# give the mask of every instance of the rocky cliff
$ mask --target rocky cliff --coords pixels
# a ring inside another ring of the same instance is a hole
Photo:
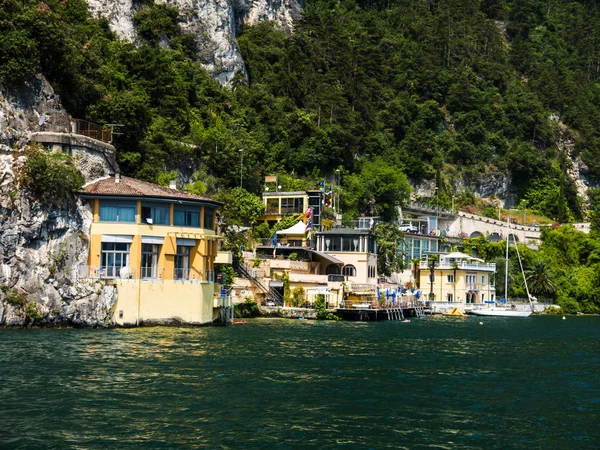
[[[200,51],[199,58],[206,69],[222,84],[227,84],[238,71],[244,71],[244,64],[236,40],[244,26],[250,26],[265,20],[271,20],[290,33],[293,26],[293,20],[299,18],[302,4],[295,0],[154,0],[158,3],[168,3],[177,7],[180,12],[180,22],[183,29],[194,34],[198,42]],[[134,0],[88,0],[90,11],[95,15],[105,17],[110,21],[111,28],[122,38],[133,41],[137,38],[132,18],[140,3]]]
[[[42,325],[113,326],[112,309],[116,300],[115,287],[77,278],[79,269],[87,260],[89,230],[92,220],[92,213],[89,207],[73,196],[57,206],[43,203],[31,197],[19,184],[19,173],[26,160],[23,150],[29,143],[33,133],[40,131],[61,131],[69,123],[67,114],[61,106],[59,99],[45,80],[41,76],[30,83],[23,93],[15,97],[10,97],[0,90],[0,326],[24,326],[32,323]]]

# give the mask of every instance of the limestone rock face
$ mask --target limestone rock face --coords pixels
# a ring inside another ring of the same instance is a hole
[[[272,20],[280,27],[288,32],[292,32],[293,20],[299,18],[302,6],[297,0],[156,0],[156,3],[167,3],[176,6],[180,12],[180,22],[183,29],[194,34],[199,45],[199,59],[212,76],[222,84],[228,84],[238,71],[245,71],[244,64],[236,39],[241,32],[244,26],[254,25],[265,20]],[[116,34],[125,39],[135,42],[136,36],[132,18],[140,3],[132,0],[88,0],[90,11],[95,15],[107,18]]]
[[[26,160],[23,151],[33,133],[42,130],[60,131],[64,123],[68,124],[68,115],[61,106],[58,98],[44,79],[40,76],[16,99],[4,94],[0,95],[0,326],[24,326],[32,323],[42,325],[108,326],[114,325],[112,310],[116,301],[116,287],[78,278],[80,268],[86,263],[88,252],[88,238],[92,220],[92,212],[88,206],[74,196],[57,206],[43,203],[29,196],[27,191],[20,188],[18,180],[20,169]]]

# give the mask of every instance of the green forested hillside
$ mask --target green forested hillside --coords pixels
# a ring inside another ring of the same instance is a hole
[[[317,180],[339,174],[343,187],[342,204],[345,219],[367,212],[393,219],[396,204],[408,201],[408,180],[435,180],[440,204],[450,206],[454,180],[473,182],[497,174],[511,174],[518,201],[526,201],[528,209],[562,221],[589,218],[596,230],[600,224],[600,188],[590,189],[587,203],[578,197],[574,182],[566,175],[573,157],[580,156],[587,166],[590,186],[600,181],[600,5],[595,1],[553,0],[370,0],[360,1],[308,0],[303,16],[289,36],[267,22],[245,30],[238,39],[248,74],[239,73],[228,88],[219,86],[198,63],[195,37],[181,32],[175,7],[138,0],[135,21],[140,39],[135,45],[116,39],[105,20],[91,19],[84,0],[0,0],[0,86],[14,93],[24,88],[30,78],[41,71],[60,95],[63,103],[71,115],[98,123],[121,123],[123,134],[116,137],[117,157],[124,174],[162,183],[176,177],[195,192],[240,199],[245,207],[254,203],[244,190],[230,190],[239,185],[243,154],[243,187],[256,194],[262,190],[264,175],[279,174],[284,190],[313,186]],[[555,296],[571,310],[597,311],[599,289],[597,235],[584,237],[567,228],[547,233],[542,251],[528,260],[529,271],[546,267],[556,278]],[[456,201],[462,205],[475,199],[468,191]],[[569,265],[563,255],[569,255],[577,249]]]
[[[600,7],[595,1],[424,1],[309,1],[293,35],[287,36],[267,22],[246,30],[238,40],[247,65],[248,79],[239,74],[230,88],[219,88],[194,59],[197,49],[193,36],[182,33],[177,23],[178,13],[173,7],[142,2],[135,20],[142,43],[137,46],[116,40],[105,21],[90,20],[84,0],[26,1],[2,0],[0,12],[0,78],[3,84],[17,88],[31,75],[41,70],[55,86],[70,114],[98,123],[124,123],[124,134],[116,140],[120,163],[126,173],[158,182],[178,174],[185,183],[201,178],[209,191],[236,185],[241,148],[244,153],[245,187],[259,192],[263,174],[291,173],[301,177],[323,177],[340,168],[344,176],[361,172],[363,166],[379,157],[395,170],[415,180],[437,178],[442,203],[450,201],[452,180],[461,177],[471,181],[495,171],[512,174],[518,196],[532,209],[561,220],[581,219],[584,212],[572,181],[565,175],[571,161],[556,146],[564,122],[574,143],[573,156],[581,155],[592,180],[600,177]],[[356,214],[369,200],[349,197],[348,212]],[[161,48],[158,42],[166,36],[170,49]]]

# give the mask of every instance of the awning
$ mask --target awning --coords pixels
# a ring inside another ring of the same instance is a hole
[[[145,244],[156,244],[161,245],[165,242],[163,237],[153,236],[142,236],[142,243]]]
[[[177,238],[176,241],[176,245],[181,246],[194,247],[196,244],[196,240],[194,239]]]
[[[344,262],[326,253],[312,250],[314,251],[312,253],[316,254],[317,256],[324,259],[332,264],[342,265],[345,263]]]
[[[306,224],[303,223],[305,222],[300,221],[296,223],[296,224],[289,228],[282,230],[277,231],[276,234],[279,235],[302,235],[305,233],[306,229]]]
[[[133,235],[102,235],[101,242],[104,243],[132,243],[133,239]]]

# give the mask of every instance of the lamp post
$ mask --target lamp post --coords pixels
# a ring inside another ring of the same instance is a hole
[[[527,201],[525,200],[523,200],[523,226],[527,225],[526,224],[526,209]]]
[[[438,188],[437,185],[434,189],[434,191],[436,199],[436,216],[439,220],[439,199],[438,192]]]
[[[242,189],[243,185],[243,149],[240,149],[239,151],[241,155],[240,170],[240,186]]]
[[[335,200],[335,193],[333,197],[334,203],[334,212],[336,216],[336,222],[337,220],[337,215],[339,211],[340,207],[339,189],[340,177],[340,169],[336,169],[335,172],[336,176],[335,177],[335,182],[337,189],[337,203]]]
[[[454,213],[454,206],[455,196],[453,193],[452,198],[452,206],[451,211],[453,215]]]

